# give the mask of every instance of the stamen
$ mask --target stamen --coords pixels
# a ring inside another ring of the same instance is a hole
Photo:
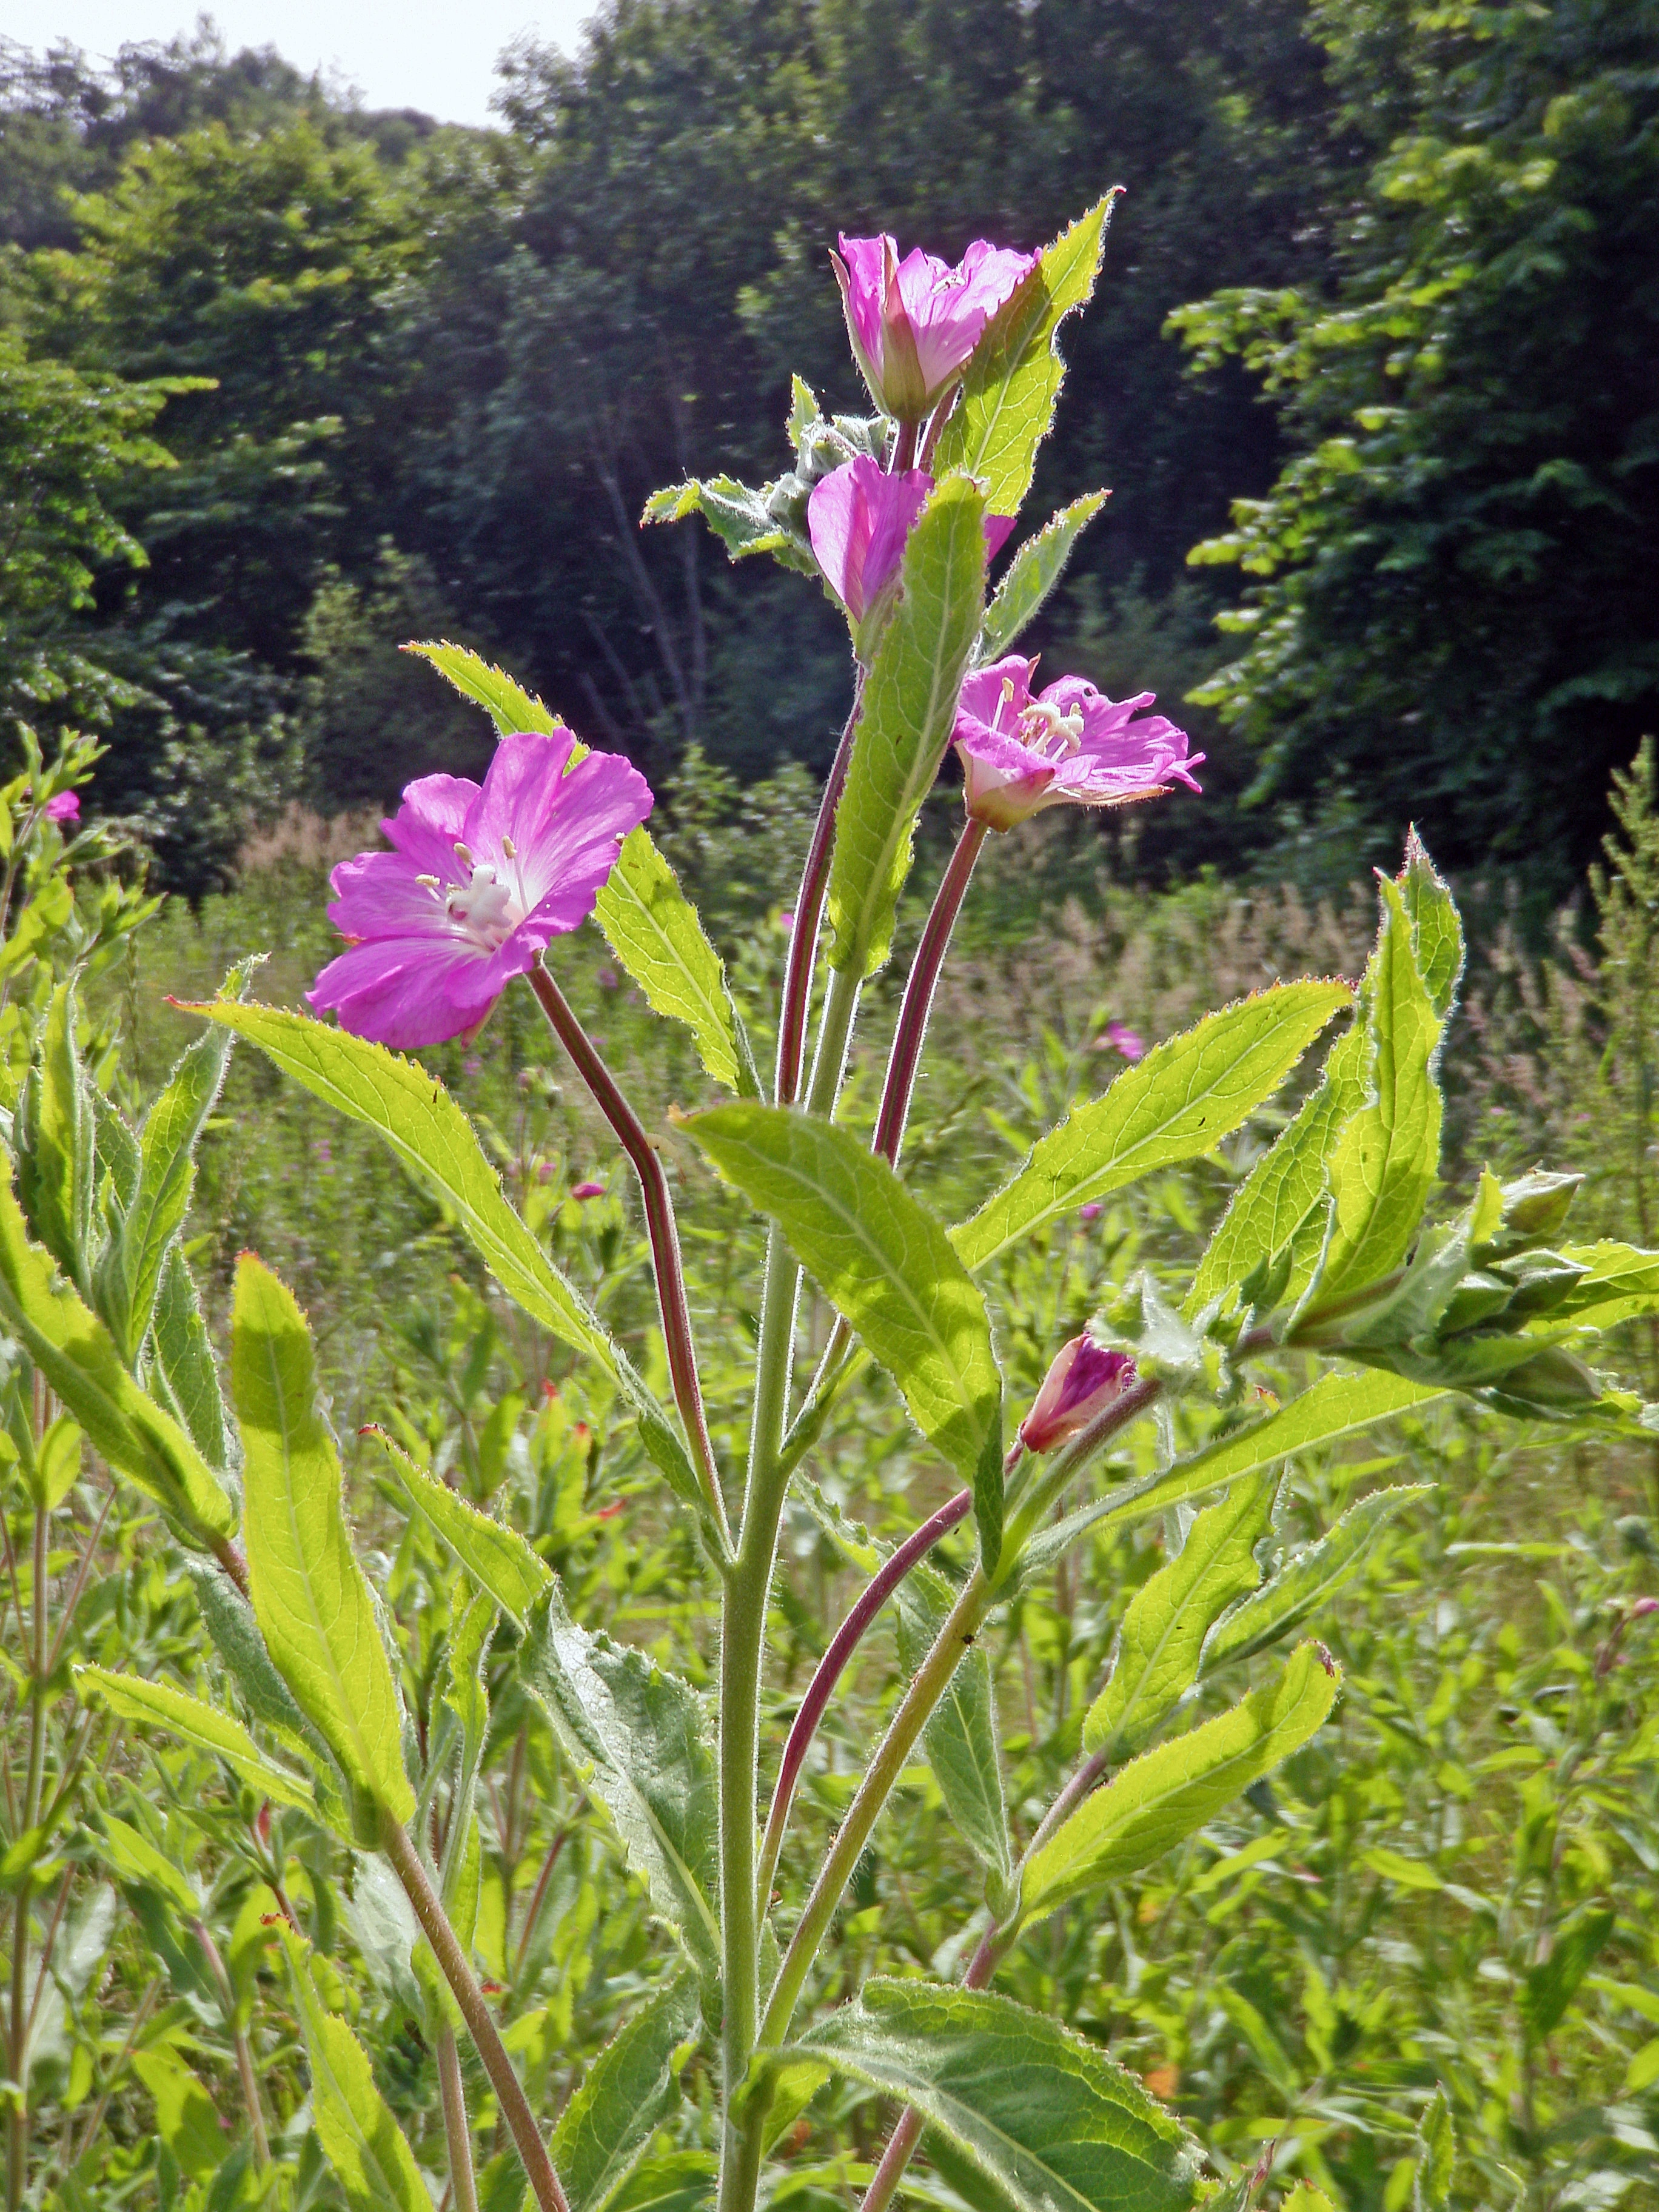
[[[511,861],[516,858],[516,849],[511,837],[503,834],[500,839],[501,848],[505,858]]]
[[[435,874],[420,874],[415,878],[416,882],[422,886],[437,891],[441,887],[441,879]]]
[[[473,856],[468,847],[462,842],[457,842],[453,849],[457,859],[463,866],[470,870],[474,866]]]

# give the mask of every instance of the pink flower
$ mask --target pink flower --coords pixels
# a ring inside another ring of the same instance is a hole
[[[1097,807],[1113,806],[1153,796],[1175,781],[1200,790],[1190,772],[1205,757],[1188,757],[1187,735],[1161,715],[1134,719],[1140,708],[1154,703],[1152,693],[1113,702],[1084,678],[1066,677],[1035,696],[1030,685],[1036,662],[1015,655],[972,672],[963,682],[952,735],[963,766],[967,811],[975,818],[1005,831],[1048,806],[1066,803]]]
[[[362,854],[334,870],[330,919],[351,943],[324,971],[307,996],[313,1008],[336,1011],[343,1028],[404,1050],[434,1043],[477,1027],[514,976],[530,971],[550,939],[580,926],[614,866],[623,838],[650,813],[653,799],[643,779],[622,757],[592,751],[566,773],[575,738],[564,728],[551,735],[517,734],[502,738],[483,785],[440,774],[409,785],[396,817],[382,825],[395,850]]]
[[[571,1196],[580,1202],[604,1196],[607,1187],[599,1181],[587,1180],[576,1183],[572,1187]]]
[[[893,238],[849,239],[842,235],[834,261],[854,352],[878,408],[903,422],[920,422],[930,414],[967,363],[991,319],[1036,264],[1040,257],[974,241],[956,269],[916,248],[899,262]]]
[[[48,800],[44,809],[45,818],[55,823],[79,823],[81,803],[78,792],[68,790],[58,793]]]
[[[815,485],[808,502],[808,527],[813,552],[825,577],[857,627],[884,607],[889,589],[896,585],[908,537],[934,485],[932,477],[920,469],[886,474],[869,457],[861,455],[838,468]],[[988,556],[995,556],[1012,528],[1013,517],[987,516],[984,524]]]
[[[1099,1202],[1090,1201],[1079,1208],[1079,1219],[1086,1223],[1099,1218],[1104,1208]]]
[[[1136,1378],[1134,1362],[1127,1354],[1103,1347],[1085,1334],[1070,1340],[1058,1353],[1018,1432],[1020,1439],[1032,1453],[1046,1453],[1080,1431],[1094,1417],[1126,1392]]]
[[[1115,1020],[1107,1024],[1106,1040],[1125,1060],[1132,1063],[1139,1061],[1145,1056],[1147,1048],[1143,1039],[1125,1024]]]

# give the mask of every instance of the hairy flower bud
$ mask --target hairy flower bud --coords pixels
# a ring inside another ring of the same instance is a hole
[[[1135,1362],[1126,1353],[1104,1347],[1085,1333],[1069,1340],[1056,1356],[1018,1433],[1029,1451],[1045,1454],[1080,1431],[1098,1413],[1122,1395],[1135,1381]]]

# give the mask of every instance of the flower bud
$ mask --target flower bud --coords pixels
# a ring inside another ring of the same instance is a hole
[[[1058,1353],[1018,1432],[1021,1442],[1033,1453],[1046,1453],[1077,1434],[1134,1382],[1135,1364],[1127,1354],[1103,1346],[1085,1333],[1069,1340]]]

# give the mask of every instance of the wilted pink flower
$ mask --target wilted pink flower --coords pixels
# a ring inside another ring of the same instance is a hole
[[[1058,1353],[1018,1434],[1030,1452],[1046,1453],[1081,1431],[1095,1416],[1122,1395],[1135,1380],[1134,1361],[1126,1353],[1103,1347],[1085,1334],[1070,1340]]]
[[[897,577],[906,541],[934,484],[932,477],[920,469],[885,474],[870,457],[860,455],[836,470],[816,484],[808,501],[808,527],[813,552],[825,577],[856,625],[862,623]],[[984,526],[988,554],[994,556],[1012,529],[1013,517],[986,516]]]
[[[642,777],[622,757],[593,751],[565,773],[575,739],[563,728],[552,735],[516,734],[502,738],[482,787],[467,779],[434,775],[407,786],[398,816],[382,825],[395,850],[360,855],[334,870],[330,917],[351,945],[320,974],[307,998],[316,1009],[337,1011],[343,1028],[403,1049],[434,1043],[477,1027],[514,976],[531,970],[548,941],[585,921],[616,861],[621,842],[652,811],[653,797]]]
[[[44,810],[45,817],[54,823],[79,823],[81,803],[78,793],[73,790],[67,790],[56,794],[47,801]]]
[[[571,1194],[572,1197],[580,1202],[604,1196],[607,1188],[601,1181],[586,1180],[573,1185]]]
[[[1128,1062],[1137,1062],[1145,1056],[1147,1048],[1139,1035],[1121,1021],[1113,1020],[1107,1025],[1106,1040]]]
[[[842,235],[834,260],[853,349],[878,407],[902,422],[919,422],[929,415],[964,367],[991,318],[1036,264],[1039,258],[975,240],[955,269],[917,247],[900,261],[891,236],[853,240]]]
[[[1187,735],[1162,716],[1134,717],[1154,701],[1151,693],[1115,703],[1084,678],[1067,676],[1035,696],[1030,686],[1036,662],[1015,655],[972,672],[963,685],[952,736],[963,765],[967,810],[971,817],[1004,831],[1054,804],[1114,806],[1155,795],[1176,781],[1200,790],[1190,772],[1205,757],[1188,757]]]

